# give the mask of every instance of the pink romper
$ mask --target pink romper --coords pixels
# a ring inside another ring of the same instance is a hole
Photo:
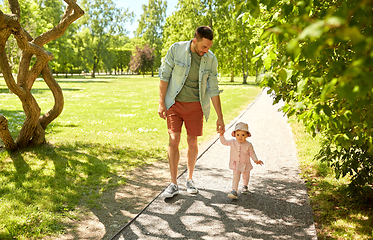
[[[223,145],[230,146],[230,155],[229,168],[240,172],[245,172],[249,171],[254,168],[253,167],[250,160],[250,157],[255,161],[259,160],[258,159],[255,153],[253,146],[250,142],[246,141],[242,143],[240,143],[235,139],[226,140],[223,134],[221,137],[220,135],[220,140]]]

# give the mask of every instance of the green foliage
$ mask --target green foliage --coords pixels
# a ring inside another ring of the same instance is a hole
[[[266,28],[261,38],[261,47],[256,49],[254,61],[268,71],[260,77],[261,84],[270,87],[274,94],[276,101],[285,100],[286,104],[283,109],[289,116],[294,114],[307,126],[307,130],[314,135],[319,131],[325,139],[318,156],[322,160],[330,163],[336,171],[336,177],[351,176],[351,189],[355,190],[373,183],[373,118],[372,105],[373,85],[372,78],[373,54],[372,56],[373,34],[371,11],[373,5],[372,1],[318,1],[314,0],[304,1],[281,1],[274,5],[273,1],[263,0],[262,4],[267,5],[267,10],[270,14],[263,20],[267,21]]]
[[[129,65],[131,57],[132,52],[129,50],[117,50],[115,54],[116,54],[116,68],[119,73],[119,69],[121,73],[122,73],[129,69]]]
[[[202,25],[208,25],[208,21],[205,10],[206,8],[205,4],[199,0],[179,0],[177,6],[176,5],[177,10],[170,16],[166,20],[165,26],[164,26],[162,56],[166,55],[167,51],[172,44],[179,41],[187,41],[193,39],[196,28]]]
[[[148,5],[143,5],[143,13],[141,16],[138,27],[136,31],[136,37],[140,37],[144,39],[149,46],[154,49],[155,59],[152,67],[152,71],[160,66],[161,62],[162,37],[163,33],[163,28],[166,17],[166,13],[167,3],[166,1],[158,0],[149,0]]]
[[[243,77],[243,83],[245,83],[248,76],[254,75],[255,69],[255,65],[250,62],[255,45],[252,40],[252,38],[259,26],[250,25],[246,19],[242,18],[242,13],[248,10],[249,4],[259,5],[256,3],[246,3],[242,1],[212,0],[180,0],[174,13],[166,19],[166,23],[164,27],[162,56],[164,56],[171,45],[176,42],[181,41],[186,41],[191,40],[194,36],[194,32],[196,28],[202,25],[210,26],[214,32],[214,43],[211,49],[218,59],[219,65],[219,72],[224,75],[229,74],[233,76],[239,74]],[[259,12],[255,12],[255,18]]]
[[[94,77],[96,72],[104,60],[105,67],[110,69],[114,67],[112,59],[113,54],[110,50],[112,41],[116,34],[120,36],[127,31],[124,28],[124,23],[132,20],[134,14],[125,9],[117,8],[112,0],[107,1],[101,0],[83,0],[81,4],[82,4],[85,14],[79,22],[79,28],[83,31],[81,37],[77,43],[83,44],[84,52],[84,56],[91,59],[90,60],[93,65],[92,68],[92,76]]]
[[[251,62],[252,55],[255,45],[252,44],[253,32],[257,27],[249,24],[247,20],[242,17],[242,14],[248,10],[245,3],[241,1],[229,1],[221,0],[219,1],[214,1],[214,9],[216,12],[213,24],[215,35],[214,44],[218,47],[214,48],[214,52],[218,58],[219,62],[219,70],[224,73],[238,74],[241,73],[244,78],[243,82],[245,83],[247,76],[255,75],[254,72],[254,66]]]
[[[43,10],[36,1],[23,0],[19,0],[20,7],[22,16],[20,22],[21,26],[34,38],[48,30],[53,25],[47,21],[43,18],[44,12],[44,8]],[[9,63],[12,68],[13,73],[16,73],[18,69],[20,57],[21,57],[21,52],[14,37],[12,35],[6,43],[6,47],[7,55]],[[10,13],[8,2],[4,0],[0,6],[0,10],[6,13]]]

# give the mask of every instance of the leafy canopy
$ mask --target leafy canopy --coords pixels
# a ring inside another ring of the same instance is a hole
[[[274,93],[275,101],[285,100],[286,104],[283,109],[289,116],[295,114],[299,120],[303,121],[312,135],[321,132],[324,138],[324,143],[318,155],[319,158],[330,163],[335,169],[337,177],[351,175],[351,190],[357,190],[373,182],[373,132],[372,128],[373,124],[372,98],[373,94],[373,52],[372,1],[359,0],[355,1],[329,0],[324,1],[312,0],[303,1],[297,0],[280,1],[276,4],[270,0],[259,1],[270,14],[259,16],[266,22],[260,43],[255,49],[253,61],[266,70],[265,74],[260,77],[261,84],[270,87],[270,91]],[[244,18],[249,19],[253,10],[246,13]],[[255,9],[261,9],[258,5]]]

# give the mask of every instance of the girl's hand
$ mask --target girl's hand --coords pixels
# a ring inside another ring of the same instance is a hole
[[[262,165],[264,164],[263,161],[259,160],[254,162],[257,164]]]

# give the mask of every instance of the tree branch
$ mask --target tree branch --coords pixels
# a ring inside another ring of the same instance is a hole
[[[16,149],[19,147],[26,147],[32,144],[39,145],[45,142],[45,129],[49,123],[59,116],[63,108],[64,102],[62,90],[50,71],[48,61],[53,59],[52,53],[48,52],[43,49],[44,44],[54,40],[63,35],[68,27],[76,20],[84,14],[84,11],[76,4],[76,0],[64,0],[67,4],[63,17],[57,26],[33,39],[33,37],[20,25],[19,21],[21,13],[18,0],[8,0],[10,9],[13,14],[5,14],[0,11],[0,67],[9,90],[16,94],[21,101],[26,117],[25,121],[19,134],[15,142],[13,139],[7,127],[7,119],[0,115],[0,136],[8,149]],[[41,110],[36,100],[31,93],[31,89],[36,79],[41,72],[46,83],[52,92],[54,97],[55,103],[52,109],[42,116],[40,116]],[[22,54],[19,66],[19,70],[16,82],[12,74],[12,70],[7,57],[5,46],[10,34],[13,34],[17,42],[19,48],[22,50]],[[36,63],[30,68],[31,59],[34,54],[37,58]]]
[[[5,49],[5,45],[0,45],[0,67],[2,71],[4,79],[9,90],[19,96],[23,95],[26,92],[21,87],[17,85],[14,78],[12,74],[11,68],[9,64]]]
[[[43,68],[42,75],[44,80],[52,92],[53,95],[55,100],[55,103],[52,109],[38,119],[43,129],[46,129],[49,123],[59,116],[63,109],[64,103],[64,99],[63,95],[62,90],[52,75],[48,65],[45,65],[44,70]]]
[[[16,15],[18,20],[19,21],[21,14],[20,8],[18,0],[8,0],[9,6],[10,9],[12,13]]]
[[[59,24],[50,30],[40,35],[36,38],[35,38],[33,42],[38,45],[42,46],[47,43],[56,39],[63,35],[68,27],[76,20],[83,15],[84,15],[84,11],[77,5],[75,1],[71,0],[64,0],[68,5],[66,8],[64,15]],[[70,13],[73,12],[72,14]]]

